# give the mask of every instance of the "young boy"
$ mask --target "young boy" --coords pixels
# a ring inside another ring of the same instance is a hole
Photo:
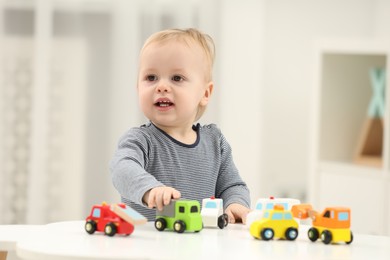
[[[118,148],[110,164],[114,186],[119,192],[124,202],[141,213],[151,221],[155,219],[155,208],[161,209],[173,199],[186,198],[201,201],[212,196],[223,199],[225,211],[228,215],[230,223],[241,222],[245,223],[246,216],[249,211],[250,200],[249,191],[245,183],[241,179],[233,161],[230,146],[221,132],[214,124],[206,125],[194,124],[202,115],[208,103],[213,90],[212,71],[214,59],[214,44],[211,37],[195,29],[173,29],[154,33],[145,43],[140,54],[138,82],[137,86],[140,106],[145,116],[150,120],[148,124],[128,130],[119,142]]]

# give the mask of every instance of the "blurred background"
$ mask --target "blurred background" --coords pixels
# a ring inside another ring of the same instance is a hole
[[[233,148],[233,156],[244,180],[248,183],[254,204],[257,198],[272,196],[297,198],[307,202],[310,152],[309,146],[310,120],[314,67],[313,54],[314,42],[321,38],[367,39],[388,37],[390,30],[390,1],[380,0],[146,0],[1,0],[0,5],[0,224],[28,223],[37,224],[63,220],[83,219],[87,216],[92,205],[103,202],[118,202],[120,198],[112,186],[108,165],[120,136],[131,126],[139,126],[147,121],[139,111],[136,89],[138,54],[145,39],[152,33],[162,29],[196,27],[211,35],[216,42],[217,56],[214,72],[215,88],[211,103],[201,123],[217,123]]]

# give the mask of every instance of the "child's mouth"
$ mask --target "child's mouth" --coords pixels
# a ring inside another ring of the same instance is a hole
[[[159,101],[155,103],[155,106],[162,107],[168,107],[173,105],[173,103],[169,101]]]
[[[174,103],[170,100],[167,98],[160,98],[156,100],[154,104],[160,111],[166,111],[170,109],[170,108],[174,106]]]
[[[161,107],[167,107],[172,106],[172,102],[168,101],[160,101],[156,103],[156,106]]]

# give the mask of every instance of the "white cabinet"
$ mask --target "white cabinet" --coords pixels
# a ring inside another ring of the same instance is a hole
[[[308,201],[320,210],[327,206],[346,206],[352,209],[352,231],[361,233],[382,234],[389,234],[390,228],[388,221],[390,214],[390,197],[388,190],[390,183],[389,151],[390,147],[389,114],[389,69],[390,45],[388,40],[372,41],[358,39],[348,40],[319,41],[316,46],[315,66],[316,70],[313,85],[311,137],[311,155],[309,173]],[[373,134],[381,153],[371,156],[367,156],[367,160],[356,161],[359,144],[367,136],[363,134],[364,124],[372,119],[379,119],[368,113],[368,108],[371,104],[375,95],[375,88],[369,71],[374,68],[383,68],[386,77],[384,94],[380,97],[385,104],[385,112],[379,118],[383,123],[382,130]],[[375,159],[375,165],[370,159]]]

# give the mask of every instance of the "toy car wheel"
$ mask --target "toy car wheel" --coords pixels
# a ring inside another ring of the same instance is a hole
[[[225,223],[225,228],[228,224],[228,216],[225,212],[223,215]]]
[[[227,218],[227,214],[224,214],[218,217],[218,226],[221,230],[222,229],[227,226],[228,223]]]
[[[117,228],[115,224],[111,222],[107,223],[104,229],[104,233],[109,236],[114,236],[117,232]]]
[[[287,240],[291,240],[291,241],[296,239],[298,235],[298,230],[295,228],[291,227],[287,229],[285,235],[285,236]]]
[[[328,230],[324,230],[321,234],[321,239],[324,244],[329,244],[332,240],[332,235],[330,231]]]
[[[166,227],[167,224],[165,219],[161,218],[159,218],[155,220],[155,228],[159,231],[163,231]]]
[[[353,234],[351,230],[350,235],[350,241],[346,241],[346,244],[348,244],[352,243],[353,239]]]
[[[90,220],[86,221],[85,225],[85,229],[87,233],[92,234],[96,231],[97,227],[96,222],[93,220]]]
[[[310,228],[308,231],[308,238],[313,242],[315,242],[319,237],[319,233],[317,229],[315,228]]]
[[[269,228],[266,228],[262,230],[260,234],[260,235],[262,239],[267,241],[270,240],[274,237],[274,232],[273,230]]]
[[[186,227],[185,223],[181,220],[178,220],[174,222],[174,226],[173,226],[175,231],[178,233],[182,233],[184,232]]]

